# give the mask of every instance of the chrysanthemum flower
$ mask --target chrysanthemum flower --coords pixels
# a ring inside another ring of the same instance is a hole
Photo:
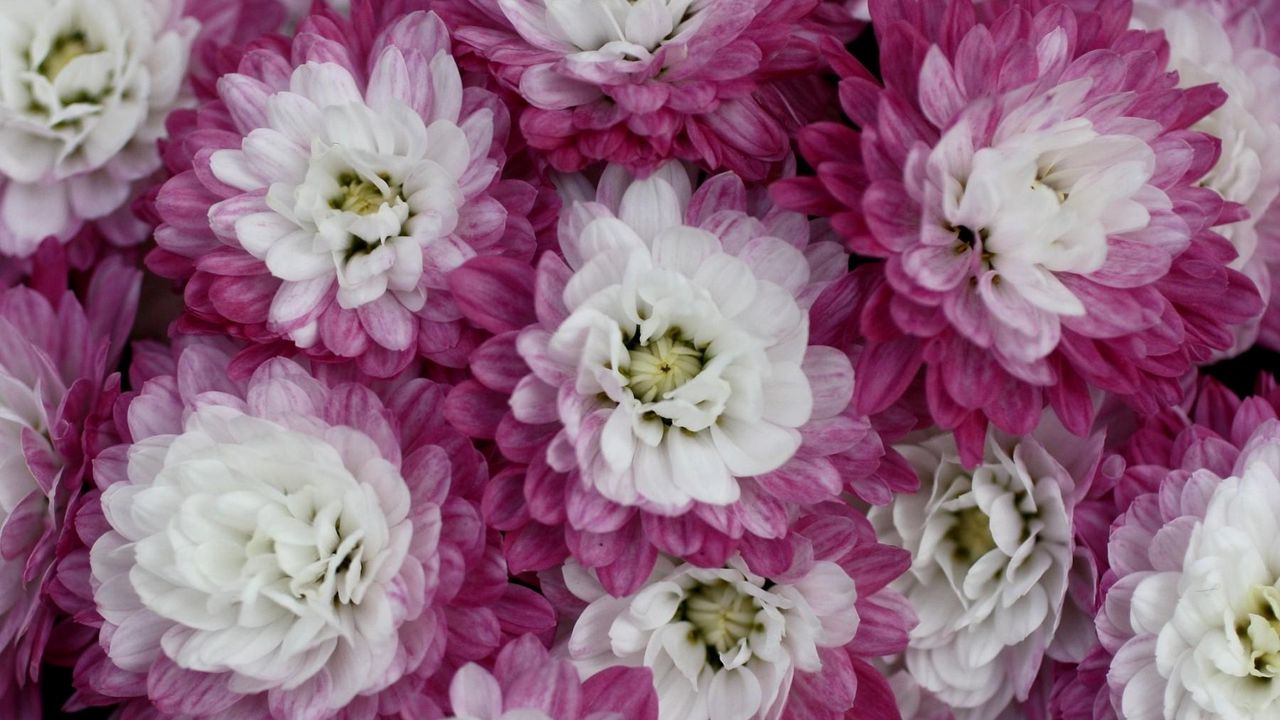
[[[414,1],[389,5],[364,3],[351,21],[327,9],[305,19],[291,45],[264,42],[245,53],[238,72],[219,79],[219,98],[170,121],[177,133],[169,159],[175,175],[160,191],[155,207],[163,222],[147,265],[160,274],[184,281],[187,310],[181,330],[223,333],[268,346],[301,348],[316,358],[353,358],[364,372],[384,378],[398,373],[419,353],[463,365],[467,346],[445,284],[448,273],[470,257],[500,253],[530,260],[536,240],[529,220],[538,192],[530,183],[501,178],[508,121],[504,107],[492,93],[462,84],[444,25],[432,13],[402,11],[426,3]]]
[[[259,5],[265,0],[217,0],[190,4],[179,0],[56,0],[34,3],[23,0],[6,0],[0,4],[0,178],[0,255],[28,257],[47,236],[67,242],[89,221],[95,221],[106,238],[118,244],[138,243],[148,235],[146,226],[133,217],[127,205],[141,188],[139,183],[162,167],[156,141],[165,136],[165,117],[187,97],[187,74],[194,43],[200,56],[212,52],[210,44],[231,40],[237,28],[217,21],[250,4]],[[200,19],[214,21],[203,28]],[[262,27],[250,18],[250,27]]]
[[[95,422],[109,421],[111,402],[118,390],[118,377],[107,375],[118,360],[138,299],[139,272],[109,260],[98,268],[87,290],[87,311],[68,290],[48,298],[25,286],[0,291],[0,373],[0,588],[0,699],[10,716],[23,719],[40,717],[39,690],[34,684],[54,619],[54,610],[39,597],[49,577],[60,535],[66,529],[66,513],[82,492],[87,460],[97,449],[93,436]]]
[[[567,650],[585,674],[616,666],[644,666],[653,671],[661,720],[751,720],[757,718],[822,719],[852,716],[874,720],[898,718],[887,680],[867,661],[902,649],[914,618],[902,597],[884,586],[904,570],[909,559],[902,550],[878,544],[868,522],[841,505],[820,505],[796,522],[795,537],[805,548],[790,567],[763,571],[737,555],[720,568],[701,567],[661,558],[653,573],[635,593],[620,598],[607,594],[592,574],[571,561],[563,570],[566,588],[587,605],[576,620]]]
[[[555,619],[545,600],[526,588],[509,585],[495,536],[486,532],[473,499],[487,478],[483,457],[437,417],[443,389],[424,378],[374,383],[341,367],[312,373],[290,359],[270,359],[245,382],[228,380],[229,351],[196,343],[181,352],[174,375],[156,376],[119,409],[128,442],[106,450],[94,463],[101,496],[81,508],[76,525],[91,547],[87,580],[95,605],[78,619],[101,623],[99,642],[78,661],[72,708],[127,700],[174,717],[319,718],[440,717],[445,680],[452,668],[493,654],[508,636],[550,631]]]
[[[28,256],[47,235],[65,240],[78,231],[84,221],[105,218],[122,207],[133,191],[133,182],[154,172],[161,164],[154,144],[163,134],[165,116],[179,101],[197,22],[182,16],[182,3],[171,0],[59,0],[50,4],[9,0],[0,6],[2,33],[0,69],[5,78],[0,107],[0,193],[0,254]]]
[[[1090,12],[1021,1],[974,4],[966,0],[889,0],[871,5],[880,40],[884,87],[848,57],[837,57],[843,109],[862,132],[834,124],[814,124],[800,133],[800,147],[817,175],[776,183],[773,197],[786,207],[829,216],[855,253],[874,259],[857,313],[867,347],[858,360],[858,412],[875,413],[894,403],[917,380],[936,424],[956,431],[962,455],[971,464],[979,459],[988,422],[1015,436],[1031,431],[1047,404],[1073,432],[1084,435],[1091,423],[1090,387],[1114,393],[1148,412],[1181,399],[1180,377],[1234,342],[1231,328],[1260,312],[1259,294],[1247,277],[1230,267],[1236,250],[1211,228],[1236,216],[1239,208],[1199,183],[1219,159],[1215,139],[1190,127],[1224,102],[1223,92],[1211,86],[1182,89],[1165,69],[1168,49],[1160,34],[1127,31],[1127,4],[1111,1]]]
[[[508,644],[498,655],[491,672],[474,663],[463,667],[455,674],[450,685],[451,720],[654,720],[658,717],[651,672],[646,669],[621,667],[607,669],[582,681],[577,671],[568,660],[549,656],[547,650],[535,637],[526,635]]]
[[[1274,555],[1280,536],[1280,422],[1277,418],[1280,398],[1273,381],[1265,377],[1259,395],[1242,401],[1215,383],[1204,384],[1190,413],[1174,408],[1147,420],[1123,450],[1129,464],[1116,495],[1128,508],[1114,524],[1109,545],[1110,570],[1103,578],[1105,601],[1095,621],[1101,647],[1055,689],[1054,713],[1075,720],[1221,718],[1263,718],[1280,713],[1280,664],[1273,656],[1280,613],[1280,565]]]
[[[727,169],[749,179],[760,179],[778,168],[790,151],[789,132],[798,125],[827,115],[820,108],[831,92],[810,78],[821,68],[815,39],[828,30],[805,20],[818,4],[815,0],[728,0],[708,3],[685,0],[608,0],[452,0],[441,6],[458,38],[486,60],[493,75],[529,103],[518,119],[526,141],[560,171],[576,171],[597,160],[607,160],[644,173],[672,157],[697,162],[710,170]]]
[[[1280,166],[1266,159],[1280,154],[1280,57],[1267,48],[1262,18],[1255,9],[1202,0],[1180,0],[1176,2],[1140,2],[1135,5],[1133,25],[1140,28],[1163,31],[1169,43],[1170,69],[1178,71],[1180,87],[1188,87],[1216,83],[1227,93],[1226,101],[1192,127],[1221,139],[1221,152],[1217,162],[1200,181],[1202,185],[1218,191],[1226,200],[1238,204],[1248,217],[1217,229],[1237,249],[1238,256],[1231,266],[1246,272],[1266,299],[1272,296],[1271,262],[1280,261],[1280,228],[1266,218],[1280,193]],[[1246,349],[1257,338],[1258,323],[1250,323],[1240,334],[1233,349],[1237,352]]]
[[[647,578],[658,550],[719,567],[741,542],[757,553],[785,535],[795,505],[831,499],[848,486],[880,503],[891,498],[889,487],[870,480],[884,451],[871,425],[848,410],[854,382],[848,357],[832,347],[809,344],[808,305],[845,270],[846,256],[836,243],[812,237],[809,221],[778,209],[732,174],[716,175],[693,192],[687,171],[671,162],[645,180],[638,180],[616,165],[606,170],[591,201],[577,201],[562,214],[559,243],[563,254],[545,253],[536,272],[519,262],[482,259],[469,263],[451,277],[454,296],[468,320],[496,334],[472,356],[473,378],[453,389],[446,410],[451,422],[475,438],[493,438],[512,466],[496,476],[486,493],[486,517],[496,527],[507,532],[508,560],[519,569],[546,569],[565,556],[564,539],[580,563],[597,570],[612,592],[629,593]]]
[[[1076,507],[1086,498],[1102,453],[1102,434],[1080,440],[1067,432],[1048,415],[1033,436],[1011,437],[990,433],[981,464],[966,470],[950,434],[938,434],[898,448],[918,471],[923,485],[917,495],[899,497],[891,507],[873,509],[871,518],[882,541],[901,545],[911,553],[912,569],[896,584],[920,617],[903,660],[912,680],[961,720],[995,720],[1027,700],[1043,669],[1052,661],[1078,663],[1092,647],[1091,621],[1098,570],[1087,549],[1077,546]]]

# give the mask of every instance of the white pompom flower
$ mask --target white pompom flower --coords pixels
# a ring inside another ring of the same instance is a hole
[[[133,194],[135,182],[158,170],[162,162],[155,142],[164,136],[166,115],[182,101],[188,58],[200,23],[182,15],[184,3],[171,0],[2,0],[0,8],[0,255],[28,256],[49,235],[65,240],[78,231],[85,221],[105,218],[121,208]]]
[[[571,591],[590,603],[576,623],[568,647],[583,676],[617,665],[651,668],[658,697],[660,720],[744,720],[777,716],[785,705],[796,672],[816,673],[824,669],[820,649],[844,647],[859,631],[856,583],[837,562],[818,561],[800,578],[776,583],[751,572],[740,558],[734,558],[724,568],[702,568],[661,559],[649,581],[638,593],[621,599],[605,594],[593,577],[574,562],[565,566],[565,578]]]
[[[1036,435],[1013,438],[990,432],[981,464],[971,470],[963,467],[952,434],[937,435],[897,448],[921,477],[921,491],[914,496],[900,496],[891,507],[872,509],[871,518],[884,542],[899,544],[912,554],[912,568],[896,584],[920,617],[903,660],[915,683],[942,702],[961,720],[991,720],[1007,710],[1012,702],[1025,700],[1046,656],[1058,660],[1079,662],[1090,647],[1088,628],[1088,613],[1068,596],[1068,581],[1076,555],[1072,517],[1074,507],[1087,491],[1101,454],[1101,437],[1083,441],[1071,436],[1046,414]],[[1070,630],[1054,636],[1064,623]]]

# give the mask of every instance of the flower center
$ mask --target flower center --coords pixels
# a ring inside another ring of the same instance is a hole
[[[385,174],[378,174],[379,183],[353,172],[348,172],[340,175],[337,179],[339,191],[330,201],[330,205],[333,209],[363,215],[369,215],[378,211],[381,207],[400,195],[400,188],[392,184],[389,176]]]
[[[969,507],[954,512],[954,523],[945,536],[954,543],[955,549],[953,555],[956,561],[966,564],[971,564],[996,547],[990,528],[990,520],[986,513],[978,507]]]
[[[62,34],[55,39],[48,53],[37,69],[43,75],[50,81],[54,81],[66,66],[80,56],[99,51],[91,46],[89,40],[82,31],[78,30]]]
[[[1256,586],[1251,593],[1251,611],[1244,617],[1238,618],[1234,629],[1244,651],[1252,664],[1249,675],[1256,678],[1271,679],[1280,675],[1280,588],[1273,586]]]
[[[704,353],[689,342],[679,338],[678,333],[669,332],[661,337],[631,349],[629,353],[630,359],[628,370],[629,379],[628,386],[636,398],[643,402],[650,403],[662,398],[691,380],[702,371],[704,360]]]
[[[707,648],[708,662],[717,668],[721,665],[719,654],[727,651],[745,641],[757,627],[756,616],[761,609],[754,597],[740,591],[732,584],[721,580],[711,584],[696,586],[689,591],[680,608],[680,615],[694,626],[689,641],[703,643]]]

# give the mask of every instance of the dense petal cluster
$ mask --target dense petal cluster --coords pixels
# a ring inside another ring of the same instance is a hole
[[[919,617],[904,663],[916,685],[952,709],[956,719],[991,720],[1008,711],[1011,701],[1026,702],[1043,666],[1051,660],[1079,663],[1090,649],[1089,625],[1098,570],[1087,550],[1077,547],[1074,518],[1077,506],[1087,497],[1102,454],[1101,434],[1081,443],[1049,416],[1034,435],[1015,438],[992,432],[987,439],[982,463],[966,469],[950,434],[938,435],[898,448],[921,476],[921,493],[900,498],[891,508],[874,508],[871,518],[883,538],[912,552],[912,570],[897,583]]]
[[[747,560],[737,555],[720,568],[706,568],[660,559],[652,574],[635,594],[619,597],[607,594],[593,575],[573,561],[563,569],[565,588],[587,605],[575,622],[568,644],[569,654],[585,673],[618,666],[642,666],[651,669],[658,692],[658,718],[697,720],[750,720],[756,718],[837,718],[850,713],[873,720],[896,717],[888,685],[867,660],[902,650],[913,619],[904,598],[884,586],[904,570],[907,558],[900,549],[877,544],[867,520],[821,504],[795,525],[795,541],[806,548],[792,565],[774,569],[756,568],[769,576],[758,575]]]
[[[185,282],[186,327],[196,332],[222,332],[268,346],[298,347],[315,357],[352,359],[366,372],[382,378],[397,374],[418,354],[456,365],[465,364],[466,342],[446,286],[446,275],[472,256],[502,254],[528,261],[536,241],[530,219],[539,193],[530,183],[502,178],[508,113],[493,94],[464,84],[451,54],[449,34],[436,16],[420,11],[399,15],[384,7],[349,21],[331,13],[308,17],[290,46],[260,45],[243,54],[238,71],[218,79],[218,98],[192,113],[176,114],[170,165],[176,174],[160,190],[155,209],[162,221],[147,265],[156,272]]]
[[[163,136],[165,115],[180,102],[191,45],[199,28],[197,21],[182,16],[182,3],[171,0],[63,0],[40,4],[11,0],[0,5],[3,87],[0,108],[0,255],[27,256],[49,235],[68,240],[86,221],[104,218],[121,208],[133,194],[133,184],[161,167],[155,141]]]
[[[1214,382],[1203,385],[1189,411],[1173,408],[1144,422],[1122,449],[1129,465],[1115,491],[1119,506],[1126,508],[1114,524],[1108,546],[1110,569],[1103,578],[1104,601],[1095,618],[1100,646],[1078,668],[1059,678],[1054,694],[1054,711],[1065,718],[1128,718],[1265,717],[1278,709],[1267,652],[1268,589],[1280,579],[1275,562],[1275,502],[1280,490],[1277,469],[1280,458],[1280,395],[1268,380],[1257,395],[1241,400]]]
[[[492,438],[514,466],[496,477],[485,499],[489,522],[508,532],[508,559],[517,569],[542,569],[571,553],[615,592],[631,592],[648,577],[658,551],[719,567],[741,542],[760,550],[784,536],[795,506],[829,499],[880,469],[883,448],[871,424],[848,411],[854,379],[848,358],[833,347],[809,344],[807,307],[845,268],[845,255],[836,243],[823,240],[803,217],[778,210],[731,173],[714,176],[693,190],[687,168],[674,162],[643,181],[612,165],[594,188],[569,189],[578,198],[561,215],[560,254],[544,254],[536,272],[515,263],[474,261],[452,276],[454,296],[472,322],[497,334],[472,356],[473,379],[459,384],[450,395],[449,419],[475,437]],[[867,494],[885,501],[889,493],[869,480]]]
[[[64,531],[67,512],[81,495],[88,459],[97,449],[92,436],[95,424],[104,421],[118,387],[118,376],[107,377],[118,360],[138,296],[139,272],[110,262],[97,270],[88,294],[88,311],[69,291],[49,299],[29,287],[18,286],[0,292],[0,333],[10,340],[0,350],[0,616],[0,701],[23,717],[40,715],[40,699],[35,680],[55,616],[54,609],[40,602],[40,595],[50,580],[56,548]]]
[[[790,153],[789,133],[799,124],[829,115],[830,90],[811,81],[810,75],[821,67],[817,47],[828,28],[807,18],[819,4],[813,0],[609,0],[450,0],[443,9],[460,39],[484,59],[488,72],[527,103],[518,120],[526,141],[559,170],[576,171],[598,160],[622,164],[635,171],[649,171],[671,157],[696,162],[711,170],[726,169],[756,181],[776,170]]]
[[[1265,373],[1248,400],[1232,393],[1275,363],[1280,320],[1280,0],[0,0],[0,717],[33,720],[61,712],[134,720],[1259,720],[1280,715],[1280,390]]]
[[[421,691],[437,672],[495,653],[502,637],[551,630],[551,610],[538,595],[508,584],[498,548],[481,524],[474,498],[487,477],[482,458],[436,418],[443,390],[429,380],[407,378],[373,388],[351,373],[313,373],[289,359],[274,358],[240,383],[226,376],[231,354],[224,348],[198,343],[181,352],[172,373],[151,378],[120,408],[127,442],[104,451],[94,463],[100,500],[82,505],[77,523],[88,550],[93,611],[100,639],[77,663],[78,693],[72,705],[97,705],[141,697],[164,713],[206,717],[240,713],[263,718],[400,717],[408,711],[439,715],[445,699]],[[465,626],[469,643],[447,640]]]
[[[1107,390],[1148,411],[1181,399],[1180,376],[1233,345],[1232,327],[1260,312],[1259,294],[1248,277],[1231,268],[1236,249],[1212,228],[1237,216],[1238,207],[1199,182],[1216,166],[1216,140],[1192,126],[1226,101],[1214,85],[1183,89],[1165,68],[1169,50],[1160,34],[1124,31],[1129,10],[1121,3],[1102,3],[1096,11],[1074,11],[1057,4],[1034,12],[1020,3],[988,3],[980,12],[967,0],[897,0],[873,6],[882,39],[883,87],[852,59],[839,59],[842,107],[862,132],[826,123],[802,131],[801,150],[819,174],[775,184],[774,197],[786,206],[830,216],[855,253],[873,258],[857,319],[867,345],[859,360],[858,411],[875,413],[894,403],[921,376],[930,416],[940,427],[956,430],[965,460],[976,462],[988,422],[1013,435],[1031,432],[1046,405],[1075,433],[1085,435],[1093,418],[1089,388]]]

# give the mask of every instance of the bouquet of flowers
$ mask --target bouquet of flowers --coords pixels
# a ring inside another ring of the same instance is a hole
[[[1280,326],[1280,0],[0,0],[0,716],[186,720],[1236,720],[1280,718]]]

